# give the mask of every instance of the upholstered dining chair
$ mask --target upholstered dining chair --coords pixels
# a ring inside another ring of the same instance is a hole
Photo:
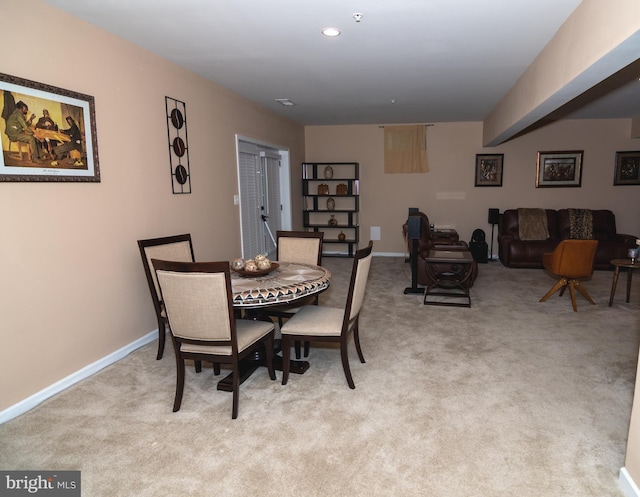
[[[233,394],[232,419],[236,419],[238,415],[240,376],[240,361],[251,354],[262,352],[265,358],[269,375],[272,381],[276,379],[273,363],[273,354],[275,327],[273,322],[248,319],[236,319],[233,307],[233,295],[228,261],[216,262],[180,262],[152,259],[166,311],[176,356],[177,376],[175,397],[173,411],[177,412],[181,408],[185,379],[185,360],[208,361],[230,365],[232,370],[232,390]]]
[[[322,261],[323,240],[324,232],[286,231],[280,230],[276,232],[277,244],[277,252],[276,259],[280,261],[316,265],[320,266]],[[302,306],[311,304],[318,305],[318,296],[317,294],[302,301],[298,301],[294,304],[288,305],[273,306],[265,309],[265,313],[270,317],[277,317],[280,328],[283,326],[283,319],[287,319],[291,317],[300,310]],[[296,359],[299,359],[301,355],[301,346],[299,340],[294,343]],[[304,347],[304,357],[308,357],[310,344],[305,340]]]
[[[577,307],[575,292],[576,288],[591,304],[595,305],[595,302],[578,279],[590,277],[593,272],[593,267],[596,249],[598,244],[598,240],[562,240],[552,252],[543,254],[543,265],[545,269],[555,276],[560,278],[554,286],[541,298],[540,303],[545,301],[559,289],[561,297],[568,286],[569,287],[573,309],[576,313]]]
[[[154,269],[150,260],[154,259],[169,260],[183,262],[194,262],[194,256],[192,242],[190,233],[150,239],[138,240],[138,244],[158,324],[158,331],[159,335],[157,359],[162,359],[165,346],[167,319]]]
[[[286,384],[289,377],[291,340],[318,342],[339,342],[343,369],[348,384],[351,389],[355,388],[349,364],[347,347],[349,336],[353,335],[356,349],[361,363],[365,363],[359,340],[359,316],[364,300],[365,293],[372,257],[372,244],[371,240],[367,247],[357,251],[355,255],[345,308],[336,308],[317,305],[307,305],[302,308],[283,325],[282,330],[283,372],[282,385]]]

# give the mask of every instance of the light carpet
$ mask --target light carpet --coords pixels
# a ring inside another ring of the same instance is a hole
[[[0,426],[0,469],[81,469],[83,496],[321,496],[479,496],[504,497],[623,496],[617,478],[624,461],[640,337],[640,286],[634,281],[631,304],[624,303],[626,275],[621,278],[614,307],[607,307],[613,272],[599,271],[584,285],[598,304],[593,307],[578,294],[578,313],[573,312],[568,294],[538,302],[555,281],[542,270],[506,269],[498,261],[480,265],[470,309],[422,305],[422,297],[402,293],[411,284],[404,259],[374,257],[361,322],[361,342],[367,364],[359,363],[352,342],[349,349],[356,390],[348,389],[335,347],[311,347],[310,368],[304,375],[292,375],[287,386],[281,386],[281,372],[272,383],[263,367],[241,386],[239,418],[231,420],[231,394],[215,390],[217,379],[209,367],[198,375],[189,367],[181,412],[172,413],[176,364],[170,347],[161,361],[155,361],[155,341],[23,415]],[[343,305],[352,259],[324,258],[334,276],[330,288],[321,297],[321,305]]]

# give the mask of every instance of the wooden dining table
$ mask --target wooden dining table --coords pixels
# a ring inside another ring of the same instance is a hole
[[[306,264],[274,261],[278,267],[267,273],[254,276],[250,274],[241,273],[231,270],[231,280],[234,309],[246,318],[261,319],[261,311],[271,306],[287,304],[295,304],[295,302],[326,290],[330,284],[331,274],[329,270],[321,266]],[[264,358],[258,354],[241,363],[240,383],[246,380],[257,368],[265,365]],[[309,367],[309,361],[290,360],[290,372],[302,375]],[[231,374],[218,382],[217,389],[232,392],[232,383]],[[282,371],[282,357],[277,355],[280,350],[280,341],[276,339],[276,348],[274,358],[274,367]]]

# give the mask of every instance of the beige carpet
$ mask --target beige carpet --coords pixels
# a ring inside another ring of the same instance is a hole
[[[265,369],[258,370],[241,388],[239,418],[231,421],[231,394],[215,391],[216,378],[208,368],[199,376],[189,369],[181,412],[172,414],[175,366],[171,348],[162,361],[155,361],[156,343],[152,343],[97,374],[0,427],[0,469],[81,469],[83,496],[331,496],[474,496],[507,497],[622,496],[617,477],[624,460],[638,350],[640,343],[640,278],[634,282],[631,304],[624,303],[625,279],[621,279],[614,307],[607,307],[612,272],[598,272],[585,285],[598,304],[592,307],[579,295],[578,312],[573,313],[568,295],[537,303],[555,281],[541,270],[506,269],[496,262],[481,265],[470,309],[423,306],[420,297],[402,294],[408,282],[407,266],[401,258],[374,258],[361,325],[362,345],[367,364],[360,364],[352,347],[350,355],[356,390],[347,388],[336,349],[312,348],[307,374],[292,376],[287,387],[269,380]],[[340,304],[344,298],[351,259],[324,259],[334,275],[331,288],[321,296],[321,304]]]

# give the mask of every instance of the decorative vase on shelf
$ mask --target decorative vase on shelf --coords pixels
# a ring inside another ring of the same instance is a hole
[[[327,179],[332,179],[333,177],[333,168],[330,166],[326,166],[324,170],[324,178]]]
[[[331,197],[329,197],[326,202],[326,204],[327,210],[332,211],[335,209],[335,200]]]
[[[346,235],[341,231],[338,236],[338,240],[341,241],[345,241],[346,237]]]
[[[337,226],[338,224],[338,223],[337,219],[336,219],[334,214],[331,214],[331,216],[328,222],[328,225],[331,226]]]

